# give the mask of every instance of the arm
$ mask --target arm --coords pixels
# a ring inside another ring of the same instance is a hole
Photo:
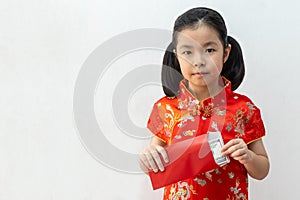
[[[241,139],[233,139],[223,146],[222,151],[225,156],[226,155],[230,156],[234,159],[239,161],[240,163],[244,165],[248,173],[252,178],[256,179],[261,180],[266,177],[269,171],[269,162],[266,150],[265,149],[262,140],[260,139],[251,143],[248,145]]]
[[[154,136],[151,141],[149,146],[143,150],[140,154],[140,167],[147,175],[149,170],[153,170],[154,172],[158,172],[158,168],[160,171],[164,171],[164,167],[160,158],[160,154],[161,155],[166,163],[168,162],[168,157],[164,147],[166,145],[163,141],[158,138]]]
[[[270,166],[268,157],[262,141],[261,139],[259,140],[258,140],[249,144],[248,146],[250,155],[250,162],[246,163],[245,166],[250,176],[256,179],[261,180],[266,177],[269,171]]]

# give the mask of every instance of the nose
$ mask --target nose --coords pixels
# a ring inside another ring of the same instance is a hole
[[[203,53],[199,52],[198,53],[194,55],[193,61],[192,65],[196,67],[204,66],[206,61],[205,56]]]

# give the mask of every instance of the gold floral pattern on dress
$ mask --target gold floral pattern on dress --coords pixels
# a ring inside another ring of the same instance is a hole
[[[215,110],[217,115],[222,116],[224,116],[226,114],[226,110],[222,110],[218,107],[216,107]]]
[[[255,108],[254,105],[249,102],[246,102],[246,106],[247,104],[248,108],[242,108],[237,110],[233,118],[235,123],[234,126],[235,126],[234,131],[238,133],[236,136],[236,138],[239,138],[245,135],[245,127],[248,122],[249,122],[252,117],[254,113]]]
[[[235,175],[234,174],[233,172],[229,172],[228,175],[229,178],[232,179],[233,179]]]
[[[201,111],[203,114],[203,116],[207,118],[212,116],[213,112],[213,108],[214,104],[212,103],[208,103],[207,105],[203,105],[201,109]]]
[[[177,135],[173,138],[180,140],[182,137],[181,135]]]
[[[163,104],[159,103],[157,105],[159,115],[160,113],[160,118],[164,120],[164,124],[163,125],[165,133],[168,138],[170,138],[174,128],[175,123],[178,119],[180,116],[179,114],[174,112],[172,108],[169,104],[161,105]]]
[[[235,123],[234,126],[235,126],[234,131],[238,133],[236,136],[236,138],[240,138],[239,137],[244,135],[245,124],[247,123],[249,119],[245,116],[244,115],[246,111],[241,109],[238,109],[236,112],[234,117],[233,118]]]
[[[175,184],[172,184],[172,186],[170,190],[170,194],[168,195],[168,199],[171,200],[188,200],[191,196],[191,194],[197,194],[196,190],[193,187],[193,185],[190,185],[186,182],[181,182],[181,181]]]
[[[215,174],[221,174],[220,169],[218,168],[216,169],[215,170]]]
[[[188,131],[184,131],[183,134],[185,136],[193,136],[196,131],[197,130],[186,130]]]
[[[215,131],[219,130],[222,134],[225,143],[232,139],[237,137],[243,139],[247,144],[264,136],[265,132],[259,109],[254,105],[248,97],[231,92],[231,83],[225,80],[226,85],[223,94],[200,102],[189,92],[182,82],[180,88],[180,92],[177,97],[172,99],[164,97],[158,101],[154,107],[148,122],[148,128],[158,137],[169,145],[196,136],[207,133],[207,131]],[[196,176],[178,182],[165,187],[164,199],[176,200],[207,199],[247,200],[248,186],[247,172],[244,166],[235,160],[231,159],[230,163],[226,165],[209,172],[199,174]],[[218,189],[218,193],[207,192]],[[224,93],[226,93],[226,102],[224,99]]]
[[[226,129],[228,132],[232,130],[232,123],[231,122],[227,123],[226,128]]]
[[[189,120],[193,122],[195,121],[195,119],[192,115],[188,114],[183,115],[178,121],[179,121],[179,122],[177,126],[180,128],[184,128],[182,127],[186,126],[186,122]]]
[[[207,180],[196,178],[193,180],[203,187],[204,186],[206,185],[206,181]]]
[[[181,98],[179,98],[178,101],[178,109],[183,110],[187,110],[185,111],[193,116],[200,115],[199,107],[200,109],[199,101],[195,99],[192,98],[192,97],[188,97],[183,99]]]
[[[231,187],[230,189],[233,194],[234,195],[228,195],[228,198],[225,200],[247,200],[247,198],[245,194],[244,193],[240,193],[241,188],[239,187],[240,183],[238,178],[236,179],[236,183],[235,187]]]

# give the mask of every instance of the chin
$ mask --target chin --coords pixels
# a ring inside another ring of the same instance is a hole
[[[201,81],[199,81],[195,82],[197,81],[190,82],[188,83],[196,87],[207,87],[207,82],[203,80]]]

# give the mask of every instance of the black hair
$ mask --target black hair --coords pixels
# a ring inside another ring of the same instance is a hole
[[[231,50],[229,56],[227,60],[224,64],[221,73],[221,75],[228,79],[232,84],[232,91],[236,90],[239,86],[244,78],[245,72],[244,62],[241,48],[238,42],[232,37],[227,35],[227,30],[224,19],[222,17],[218,12],[209,8],[202,7],[198,7],[189,10],[178,17],[175,22],[173,30],[172,41],[167,48],[164,55],[161,76],[163,90],[166,96],[170,97],[174,97],[178,95],[179,83],[183,78],[178,60],[177,59],[174,50],[176,49],[177,41],[177,37],[179,32],[185,29],[197,29],[200,23],[200,22],[214,29],[218,34],[218,36],[225,50],[229,43],[231,46]]]

